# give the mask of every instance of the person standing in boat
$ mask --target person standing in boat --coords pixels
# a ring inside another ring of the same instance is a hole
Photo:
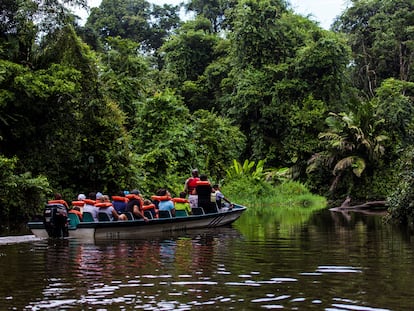
[[[196,185],[199,180],[200,180],[199,175],[199,173],[197,169],[193,169],[192,172],[192,176],[186,180],[184,187],[184,191],[188,196],[189,203],[191,208],[199,206],[198,205],[197,201],[198,197],[194,192],[195,192]]]
[[[129,200],[125,209],[125,212],[131,212],[134,216],[135,217],[139,219],[140,218],[147,222],[148,218],[144,216],[144,214],[142,210],[143,203],[143,199],[141,198],[139,190],[135,189],[125,196],[129,199]]]

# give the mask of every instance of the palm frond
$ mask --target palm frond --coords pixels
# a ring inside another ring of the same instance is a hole
[[[363,158],[356,156],[349,156],[345,158],[344,158],[337,162],[334,168],[333,173],[336,177],[340,171],[341,172],[342,172],[348,169],[352,169],[353,173],[358,177],[360,177],[366,166],[365,160]]]

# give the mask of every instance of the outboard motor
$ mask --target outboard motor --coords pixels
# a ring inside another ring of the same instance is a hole
[[[44,212],[44,225],[49,237],[56,238],[68,237],[68,224],[67,209],[64,205],[60,204],[46,204]]]

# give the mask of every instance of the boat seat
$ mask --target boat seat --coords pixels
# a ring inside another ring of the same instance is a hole
[[[199,208],[202,208],[204,212],[204,214],[207,214],[218,213],[219,211],[216,203],[210,202],[207,206],[205,205],[199,205]]]
[[[82,221],[85,222],[93,222],[95,221],[92,214],[89,212],[83,212],[83,214]]]
[[[153,219],[154,218],[152,213],[148,210],[145,210],[144,212],[144,216],[148,218],[149,219]]]
[[[215,213],[219,213],[220,210],[219,209],[217,204],[215,203],[213,203],[212,206],[212,212]]]
[[[75,229],[80,222],[80,220],[78,216],[79,215],[77,215],[73,213],[68,213],[69,223],[69,228],[71,229]]]
[[[196,208],[192,208],[192,214],[195,215],[204,215],[205,213],[204,214],[204,209],[201,207],[194,207]]]
[[[98,220],[101,221],[111,221],[111,220],[108,215],[107,213],[103,212],[99,212],[98,215]]]
[[[123,212],[122,214],[126,215],[127,219],[130,220],[134,220],[134,217],[132,213],[130,212]]]
[[[183,210],[176,210],[175,217],[184,217],[188,216],[187,211]]]
[[[167,210],[168,211],[163,211],[159,210],[159,218],[172,218],[171,212]]]

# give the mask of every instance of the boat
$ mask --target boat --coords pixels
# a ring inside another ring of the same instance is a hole
[[[66,210],[64,206],[59,204],[46,205],[44,220],[32,221],[28,222],[27,226],[36,237],[43,238],[58,238],[63,237],[73,238],[85,241],[110,240],[139,239],[152,236],[160,233],[165,234],[194,229],[222,227],[223,226],[229,225],[238,219],[246,209],[245,206],[234,204],[232,208],[217,209],[216,212],[206,214],[201,206],[197,208],[197,212],[190,215],[172,217],[171,215],[164,215],[163,217],[150,219],[147,222],[142,219],[134,219],[122,221],[80,221],[76,214],[65,213]]]

